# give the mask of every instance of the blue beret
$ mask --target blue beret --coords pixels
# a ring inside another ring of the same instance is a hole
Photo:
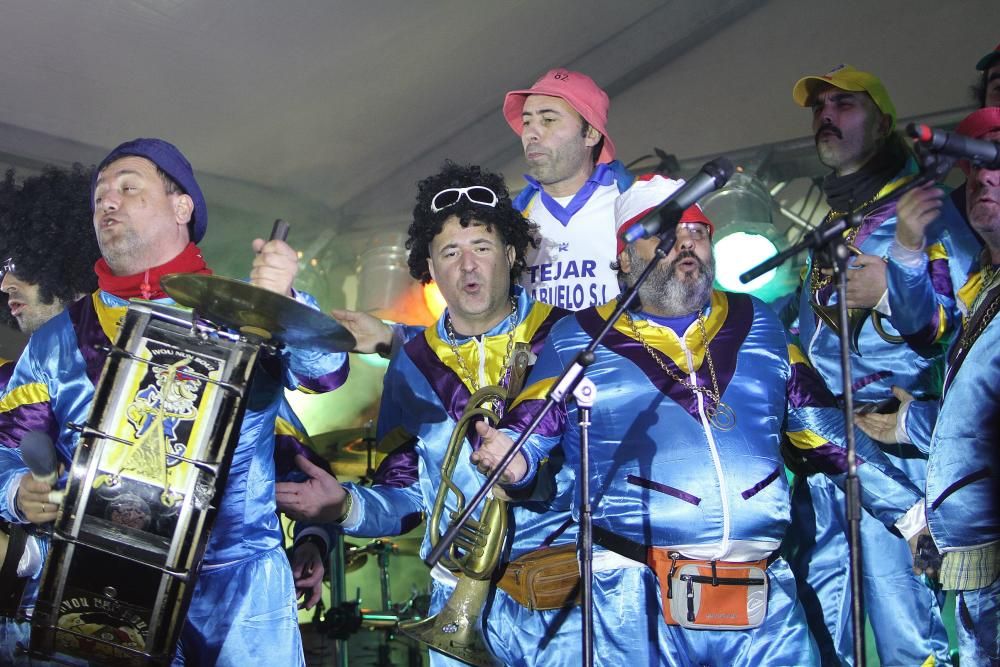
[[[145,158],[151,161],[163,172],[172,178],[193,201],[194,209],[192,218],[193,226],[192,240],[197,243],[202,239],[207,228],[207,207],[201,190],[194,176],[191,165],[181,152],[172,144],[164,140],[153,138],[139,138],[121,144],[110,152],[98,166],[94,173],[91,188],[91,200],[93,208],[93,194],[98,174],[111,163],[123,157],[134,156]]]

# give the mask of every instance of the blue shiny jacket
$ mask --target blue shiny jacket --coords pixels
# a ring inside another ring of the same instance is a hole
[[[642,544],[676,548],[689,557],[746,561],[763,558],[777,549],[789,522],[789,500],[781,450],[783,435],[814,466],[840,481],[846,472],[842,418],[833,398],[797,348],[788,344],[784,328],[767,305],[753,297],[714,291],[704,327],[722,400],[735,412],[735,428],[724,431],[709,425],[704,397],[669,378],[621,318],[596,352],[596,359],[586,372],[598,389],[589,432],[595,525]],[[512,436],[518,434],[531,419],[561,369],[595,336],[613,310],[614,303],[578,312],[555,325],[519,399],[501,423]],[[864,506],[889,527],[920,499],[919,492],[863,434],[857,440]],[[651,325],[639,314],[634,317],[640,334],[672,372],[701,387],[713,387],[712,373],[706,360],[706,342],[696,321],[681,338],[667,327]],[[530,473],[549,450],[561,443],[570,468],[577,466],[580,446],[575,402],[552,411],[525,445]]]
[[[926,484],[926,513],[928,524],[937,546],[943,552],[983,546],[1000,540],[1000,446],[1000,320],[996,316],[964,354],[960,354],[963,330],[958,331],[951,349],[943,396],[940,403],[914,402],[906,413],[905,429],[909,438],[929,454]],[[895,288],[915,323],[929,311],[925,300],[928,289],[926,272],[905,267],[890,260],[891,287]],[[977,268],[960,291],[956,317],[965,314],[982,287],[982,275]]]
[[[858,338],[858,354],[852,354],[852,388],[856,403],[877,402],[892,396],[890,387],[897,385],[919,397],[938,397],[940,393],[944,346],[954,325],[955,288],[963,283],[980,245],[957,210],[946,200],[937,220],[928,227],[926,276],[928,315],[917,328],[912,326],[904,309],[893,302],[891,288],[889,304],[892,314],[882,320],[887,335],[902,336],[906,344],[894,344],[886,341],[876,330],[871,316],[865,321]],[[801,345],[809,360],[831,391],[840,394],[842,386],[838,333],[818,319],[810,304],[813,259],[810,254],[800,296],[798,313]],[[887,258],[889,246],[895,237],[896,221],[896,201],[892,200],[866,215],[852,244],[864,253]],[[824,305],[834,305],[838,302],[833,284],[819,290],[818,299]],[[912,164],[882,191],[889,191],[913,175]]]
[[[417,438],[382,462],[374,487],[347,484],[359,507],[359,522],[344,527],[347,534],[366,536],[396,535],[411,529],[433,506],[441,480],[441,467],[451,434],[473,391],[449,344],[445,326],[446,311],[436,324],[408,341],[386,371],[378,428],[379,439],[398,426]],[[568,507],[568,496],[572,491],[572,471],[561,467],[556,477],[558,485],[546,502],[511,505],[511,531],[515,533],[510,559],[543,546],[575,542],[576,531],[567,511],[544,511],[551,507]],[[478,339],[469,337],[455,341],[468,369],[477,375],[477,387],[497,383],[506,354],[512,324],[508,317]],[[535,356],[540,351],[551,326],[567,312],[530,299],[522,289],[516,286],[517,304],[514,343],[527,343]],[[458,457],[453,482],[470,498],[486,480],[468,460],[479,439],[473,430]],[[447,528],[448,512],[455,509],[455,497],[449,493],[440,532]],[[421,553],[425,556],[431,547],[429,535],[425,535]]]

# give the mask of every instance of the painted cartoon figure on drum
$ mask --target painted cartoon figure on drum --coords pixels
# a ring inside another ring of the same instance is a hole
[[[162,367],[152,367],[152,381],[140,389],[126,409],[127,420],[135,432],[128,437],[136,444],[128,445],[108,442],[102,458],[110,471],[97,476],[94,482],[95,490],[105,486],[115,487],[120,485],[122,473],[143,482],[155,485],[161,489],[160,501],[164,506],[173,507],[183,496],[173,490],[182,482],[178,477],[189,472],[187,465],[176,471],[172,469],[180,462],[174,455],[185,455],[190,426],[182,432],[177,429],[186,423],[193,423],[198,415],[196,403],[203,383],[194,376],[181,372],[181,368],[188,368],[194,360],[187,356],[173,363]]]
[[[59,627],[74,632],[60,634],[59,648],[63,650],[84,648],[94,655],[108,658],[125,657],[121,649],[115,648],[96,640],[103,640],[128,649],[142,650],[145,644],[143,636],[148,630],[140,618],[136,618],[136,628],[121,624],[121,618],[102,611],[87,610],[76,613],[65,614],[60,617]]]
[[[183,452],[183,446],[177,445],[175,428],[178,421],[191,421],[198,414],[194,403],[197,398],[201,383],[198,379],[179,371],[190,362],[190,358],[186,358],[169,368],[153,368],[155,385],[149,385],[138,392],[127,411],[129,420],[135,428],[137,437],[143,436],[152,428],[162,428],[164,436],[171,444],[172,452],[179,454]],[[177,462],[167,462],[170,465]]]

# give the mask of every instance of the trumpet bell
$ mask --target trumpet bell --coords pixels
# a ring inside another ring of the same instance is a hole
[[[478,667],[501,667],[499,663],[488,650],[482,628],[481,615],[490,584],[490,580],[477,580],[464,576],[459,576],[458,584],[439,613],[426,619],[400,623],[399,628],[403,634],[426,644],[431,648],[470,665]]]
[[[859,339],[861,331],[872,311],[866,308],[849,308],[848,313],[848,336],[851,351],[860,356]],[[812,307],[818,316],[830,329],[839,334],[840,324],[837,306],[819,305],[813,302]]]

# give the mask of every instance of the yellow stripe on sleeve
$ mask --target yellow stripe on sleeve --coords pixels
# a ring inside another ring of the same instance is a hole
[[[0,412],[8,412],[20,407],[33,404],[46,403],[51,399],[47,387],[44,383],[30,383],[12,388],[0,401]]]

